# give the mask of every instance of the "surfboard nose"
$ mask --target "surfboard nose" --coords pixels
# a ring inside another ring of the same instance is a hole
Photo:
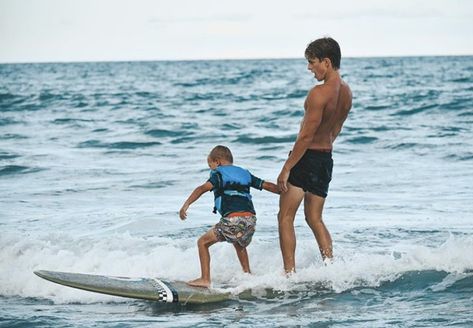
[[[55,282],[54,278],[55,279],[61,278],[57,275],[59,274],[52,271],[44,270],[36,270],[38,271],[33,271],[34,274],[46,280]]]
[[[44,277],[47,273],[49,271],[43,270],[36,270],[38,271],[33,271],[34,274],[42,278],[44,278]]]

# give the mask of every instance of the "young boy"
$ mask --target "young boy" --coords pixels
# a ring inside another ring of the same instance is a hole
[[[244,272],[250,273],[249,261],[246,248],[250,243],[255,230],[256,218],[249,187],[279,193],[277,185],[262,180],[254,176],[247,170],[233,165],[233,157],[229,148],[220,145],[213,148],[207,159],[208,165],[212,171],[208,180],[193,191],[181,208],[179,214],[182,221],[187,218],[187,209],[204,193],[208,191],[214,191],[215,201],[214,213],[218,212],[222,216],[219,222],[198,239],[198,246],[201,269],[201,277],[187,283],[192,286],[205,287],[210,287],[210,260],[209,247],[219,241],[226,241],[232,243],[236,250],[238,258]]]

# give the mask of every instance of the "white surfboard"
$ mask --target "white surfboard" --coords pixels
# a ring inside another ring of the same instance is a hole
[[[111,295],[169,303],[208,303],[224,301],[231,299],[231,294],[208,288],[193,287],[188,285],[184,282],[170,282],[155,278],[141,278],[119,277],[74,273],[41,270],[33,272],[38,276],[55,283],[88,291]]]

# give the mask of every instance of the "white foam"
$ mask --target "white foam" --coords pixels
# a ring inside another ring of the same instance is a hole
[[[152,238],[138,237],[123,233],[101,237],[94,236],[84,237],[77,237],[62,233],[48,234],[35,236],[12,233],[7,233],[0,236],[0,296],[43,297],[58,303],[71,302],[126,301],[124,299],[86,292],[64,287],[44,280],[34,275],[33,271],[42,269],[49,270],[135,277],[158,277],[171,280],[186,280],[199,277],[200,271],[195,238],[175,240],[161,237]],[[287,279],[282,272],[282,262],[277,239],[263,240],[256,237],[248,248],[253,275],[242,274],[234,249],[230,244],[220,243],[211,248],[213,281],[215,286],[224,285],[237,286],[231,290],[235,293],[251,288],[256,292],[268,288],[285,291],[296,290],[302,286],[319,283],[339,293],[355,287],[376,287],[386,281],[393,281],[407,271],[439,270],[458,275],[473,268],[473,258],[470,253],[473,248],[473,236],[450,236],[445,242],[437,247],[430,247],[413,245],[408,248],[404,245],[402,251],[388,250],[384,253],[370,252],[368,246],[358,252],[335,249],[337,256],[333,264],[323,265],[312,239],[298,241],[297,258],[298,272]]]

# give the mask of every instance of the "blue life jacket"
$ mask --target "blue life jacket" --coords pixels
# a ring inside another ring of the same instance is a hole
[[[248,170],[232,165],[218,166],[213,172],[217,175],[219,182],[218,186],[214,191],[215,202],[214,213],[219,212],[223,217],[233,212],[250,212],[255,213],[250,194],[250,189],[252,181],[252,177]],[[224,188],[219,188],[221,185]]]

